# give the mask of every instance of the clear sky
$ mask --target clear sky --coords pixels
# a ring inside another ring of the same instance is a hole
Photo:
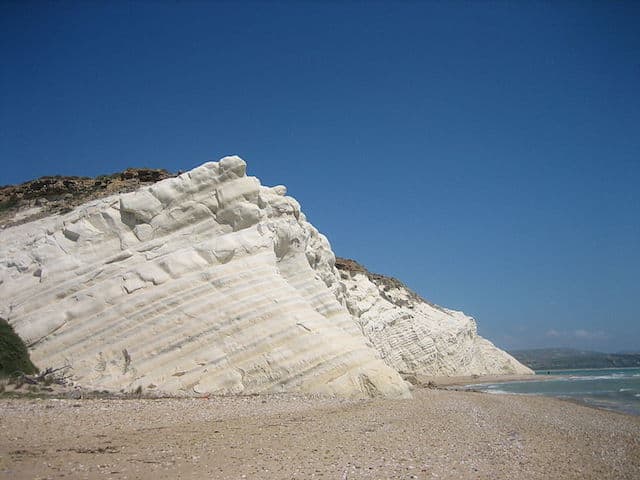
[[[1,2],[0,15],[0,184],[18,183],[46,174],[97,175],[137,166],[184,170],[231,153],[241,155],[264,185],[285,184],[311,220],[329,238],[336,254],[357,259],[371,270],[396,276],[430,300],[475,316],[481,333],[503,348],[566,346],[603,350],[640,349],[640,2],[328,2],[192,3],[168,2]]]

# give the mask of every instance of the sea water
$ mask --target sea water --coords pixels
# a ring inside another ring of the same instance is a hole
[[[620,369],[594,369],[537,371],[536,376],[541,380],[533,380],[501,383],[473,385],[466,387],[495,394],[504,393],[551,396],[575,400],[591,406],[624,412],[635,415],[640,415],[640,368],[622,368]]]

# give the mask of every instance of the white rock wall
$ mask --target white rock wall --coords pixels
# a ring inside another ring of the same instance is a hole
[[[326,238],[307,221],[295,199],[287,196],[285,187],[263,187],[257,178],[246,176],[246,163],[238,157],[228,157],[133,192],[92,201],[63,216],[50,217],[0,231],[0,316],[9,322],[30,347],[33,361],[40,367],[71,365],[75,380],[88,387],[130,391],[136,388],[185,395],[302,391],[354,396],[380,395],[407,397],[410,392],[398,372],[434,375],[529,373],[528,369],[477,335],[475,321],[462,313],[435,307],[419,300],[403,287],[390,289],[372,282],[366,274],[336,270],[334,255]]]
[[[285,187],[263,188],[256,178],[245,176],[245,163],[239,157],[228,157],[128,194],[104,198],[84,205],[67,214],[4,229],[0,234],[0,316],[6,319],[30,347],[33,361],[41,367],[71,365],[74,378],[83,385],[99,388],[132,390],[138,388],[178,394],[208,393],[217,394],[271,392],[294,390],[352,396],[377,395],[408,397],[407,385],[393,369],[386,365],[362,335],[350,315],[325,285],[339,289],[333,266],[334,257],[326,239],[306,221],[296,200],[285,196]]]
[[[492,343],[478,335],[475,320],[463,313],[429,304],[396,282],[372,281],[366,273],[341,270],[340,274],[347,293],[346,302],[348,309],[356,319],[364,334],[381,354],[386,363],[399,372],[432,376],[448,376],[496,374],[527,374],[534,373],[505,352],[495,347]]]

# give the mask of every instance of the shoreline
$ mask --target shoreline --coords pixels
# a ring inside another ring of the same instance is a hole
[[[432,384],[437,388],[454,391],[471,391],[493,395],[508,395],[550,398],[598,410],[617,413],[640,418],[640,412],[635,408],[617,402],[607,405],[601,402],[587,400],[587,397],[548,394],[532,392],[522,393],[506,391],[495,391],[480,388],[490,385],[498,385],[502,383],[517,383],[533,381],[543,382],[547,381],[568,379],[571,375],[537,374],[533,375],[478,376],[464,377],[431,377]],[[592,370],[612,370],[610,369],[588,369]],[[571,370],[556,370],[560,371],[573,371]],[[579,371],[584,369],[575,369]],[[630,368],[636,370],[638,368]]]
[[[627,367],[609,367],[587,368],[557,369],[539,370],[536,371],[547,371],[551,372],[568,371],[578,371],[587,370],[591,371],[608,370],[634,370],[640,368],[640,366],[631,366]]]
[[[402,400],[384,399],[352,400],[291,394],[268,396],[143,399],[0,399],[0,478],[75,478],[154,479],[187,478],[248,479],[385,479],[576,479],[640,479],[640,418],[542,396],[497,395],[443,389],[413,388],[414,399]]]
[[[549,375],[527,374],[525,375],[479,375],[457,376],[426,376],[418,375],[414,377],[417,381],[417,386],[427,386],[431,385],[437,388],[443,388],[457,386],[463,386],[500,383],[527,381],[539,381],[563,378],[565,376],[559,375]]]

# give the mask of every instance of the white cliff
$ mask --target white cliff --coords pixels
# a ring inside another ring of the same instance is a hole
[[[408,397],[408,388],[398,371],[446,374],[520,372],[525,367],[477,336],[473,319],[444,309],[430,311],[424,304],[405,307],[388,302],[365,276],[339,274],[328,240],[308,223],[298,204],[281,186],[269,188],[245,174],[246,163],[238,157],[227,157],[130,193],[106,197],[83,204],[71,212],[5,228],[0,232],[0,317],[7,320],[30,348],[32,359],[39,367],[70,365],[75,380],[83,385],[109,389],[142,389],[178,394],[218,394],[299,391],[355,396],[378,395]]]
[[[112,389],[146,389],[174,393],[250,393],[295,390],[353,396],[379,394],[407,397],[407,387],[396,371],[384,364],[348,314],[309,265],[305,249],[314,244],[316,266],[333,264],[333,255],[327,242],[305,219],[296,200],[285,196],[285,187],[265,188],[254,178],[245,176],[245,163],[239,157],[229,157],[130,193],[89,202],[69,213],[4,229],[0,234],[0,314],[29,345],[33,361],[40,366],[72,365],[74,378],[83,385]]]
[[[339,259],[338,264],[342,281],[346,289],[346,305],[360,326],[363,333],[381,354],[386,363],[399,372],[431,376],[449,376],[515,374],[529,374],[534,373],[509,355],[478,335],[475,320],[461,312],[448,309],[427,302],[396,279],[371,273],[352,260]]]

